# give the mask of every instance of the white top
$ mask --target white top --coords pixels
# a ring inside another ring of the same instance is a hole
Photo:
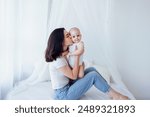
[[[77,47],[78,50],[79,46],[79,44],[80,46],[82,42],[78,42],[80,43],[75,43],[70,46],[69,47],[69,52],[71,52],[71,53],[75,51]],[[75,58],[76,57],[72,55],[68,57],[68,61],[70,66],[73,68],[74,66]],[[79,65],[82,65],[83,59],[83,53],[80,57],[79,61]]]
[[[60,73],[62,72],[57,69],[60,68],[64,66],[68,65],[68,64],[65,58],[63,57],[59,57],[61,58],[57,58],[55,62],[55,59],[54,61],[49,63],[49,70],[52,84],[52,88],[54,89],[58,89],[63,87],[69,83],[69,79],[62,73]]]

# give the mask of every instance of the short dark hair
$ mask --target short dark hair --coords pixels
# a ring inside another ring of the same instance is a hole
[[[49,37],[46,50],[45,52],[45,56],[46,62],[53,62],[51,61],[58,59],[56,58],[60,57],[63,51],[63,46],[64,36],[64,32],[65,28],[58,28],[53,31],[52,32]]]

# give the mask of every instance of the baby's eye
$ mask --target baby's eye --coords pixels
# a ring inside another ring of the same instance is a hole
[[[77,35],[78,38],[80,35]]]
[[[75,38],[75,36],[72,37]]]

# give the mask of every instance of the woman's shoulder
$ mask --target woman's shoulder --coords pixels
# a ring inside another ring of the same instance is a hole
[[[67,62],[65,58],[63,57],[58,57],[57,59],[52,61],[50,64],[50,66],[53,66],[57,68],[61,66],[67,65]]]
[[[61,57],[63,56],[56,58],[56,60],[53,60],[52,63],[65,62],[66,61],[65,57]]]

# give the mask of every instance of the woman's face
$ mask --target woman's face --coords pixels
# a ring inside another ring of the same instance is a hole
[[[64,41],[63,45],[66,46],[72,45],[73,43],[70,35],[65,29],[64,31]]]

